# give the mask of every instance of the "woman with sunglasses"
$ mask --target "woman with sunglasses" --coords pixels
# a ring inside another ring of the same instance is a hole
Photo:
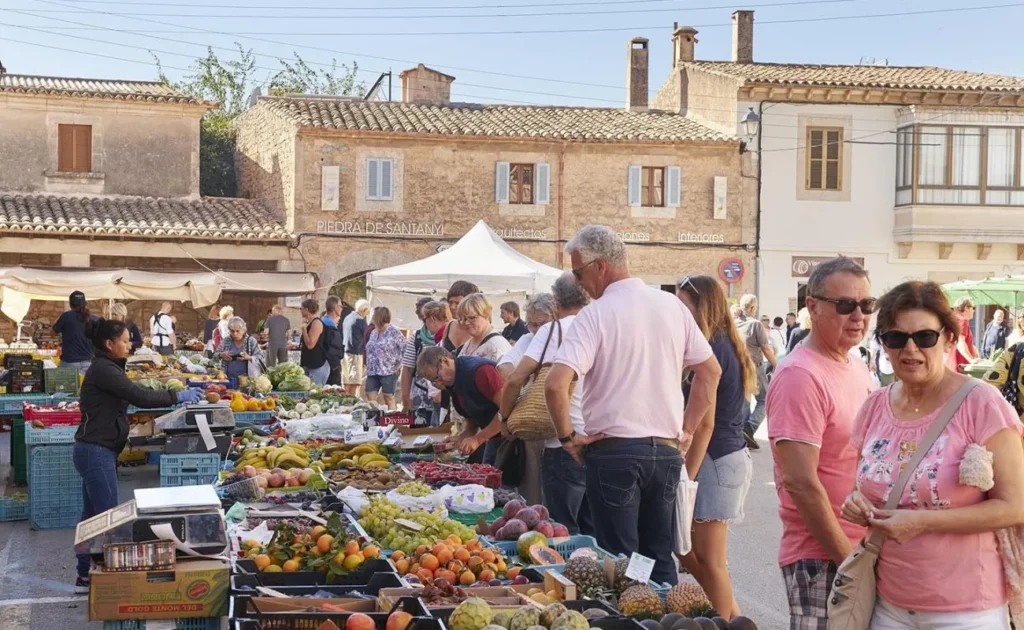
[[[692,534],[693,550],[680,561],[698,581],[709,597],[714,608],[726,620],[742,614],[734,596],[728,569],[727,540],[729,523],[742,519],[744,502],[751,483],[752,463],[742,429],[747,415],[747,402],[758,388],[756,370],[729,310],[727,300],[719,282],[708,276],[685,277],[678,285],[677,295],[690,311],[723,370],[718,386],[713,425],[696,435],[686,458],[687,475],[698,482]],[[689,383],[684,383],[684,390],[688,398]]]
[[[912,281],[898,285],[878,302],[877,334],[899,380],[871,394],[859,411],[850,442],[859,451],[854,490],[842,505],[842,518],[882,533],[885,537],[877,563],[877,594],[870,629],[923,628],[984,628],[992,630],[1009,629],[1007,580],[996,531],[1024,524],[1024,451],[1021,447],[1022,426],[1015,412],[995,388],[978,384],[967,395],[911,477],[894,511],[883,509],[893,485],[946,404],[971,379],[946,367],[945,354],[956,345],[960,322],[937,283]],[[994,475],[987,482],[971,480],[961,466],[969,447],[988,450]]]

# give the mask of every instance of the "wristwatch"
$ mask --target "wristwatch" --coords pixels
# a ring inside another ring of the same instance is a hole
[[[561,444],[566,444],[570,442],[577,434],[574,429],[570,434],[564,437],[559,437],[558,439]]]

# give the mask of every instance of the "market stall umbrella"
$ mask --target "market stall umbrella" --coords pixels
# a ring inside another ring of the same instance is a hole
[[[522,302],[527,296],[550,291],[551,284],[562,274],[561,270],[534,260],[512,248],[481,219],[476,225],[451,247],[432,256],[410,263],[367,273],[367,287],[371,292],[371,302],[390,307],[394,324],[404,327],[419,327],[414,315],[414,302],[421,296],[443,297],[452,283],[459,280],[471,282],[490,298],[494,307],[494,317],[497,322],[499,303],[510,300]]]
[[[952,302],[961,297],[970,297],[976,305],[994,305],[1017,308],[1024,306],[1024,276],[1005,276],[1001,277],[994,277],[982,280],[966,280],[949,283],[941,286]]]
[[[24,294],[31,300],[58,301],[67,300],[72,291],[81,291],[91,300],[142,300],[190,302],[196,307],[210,306],[220,298],[221,288],[212,274],[196,273],[150,272],[125,269],[107,270],[66,270],[13,267],[0,269],[0,286],[5,287],[5,294],[14,291]]]

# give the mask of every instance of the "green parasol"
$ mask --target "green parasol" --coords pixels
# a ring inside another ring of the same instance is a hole
[[[1017,308],[1024,307],[1024,276],[1005,276],[1001,277],[994,277],[982,280],[963,280],[942,285],[943,289],[952,302],[963,296],[970,297],[976,305],[996,305]]]

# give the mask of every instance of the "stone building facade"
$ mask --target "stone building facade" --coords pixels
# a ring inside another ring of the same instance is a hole
[[[481,218],[519,251],[545,264],[567,268],[563,245],[583,224],[602,223],[612,226],[627,241],[632,272],[653,285],[671,285],[686,274],[744,275],[732,289],[733,296],[754,290],[751,252],[755,238],[754,197],[748,154],[742,153],[739,140],[679,113],[652,110],[647,103],[647,41],[637,39],[628,44],[630,89],[624,109],[450,103],[452,77],[421,65],[402,73],[403,102],[373,102],[337,97],[264,97],[236,120],[238,135],[236,165],[242,193],[282,208],[308,268],[318,274],[324,287],[374,270],[427,257],[458,239]]]

